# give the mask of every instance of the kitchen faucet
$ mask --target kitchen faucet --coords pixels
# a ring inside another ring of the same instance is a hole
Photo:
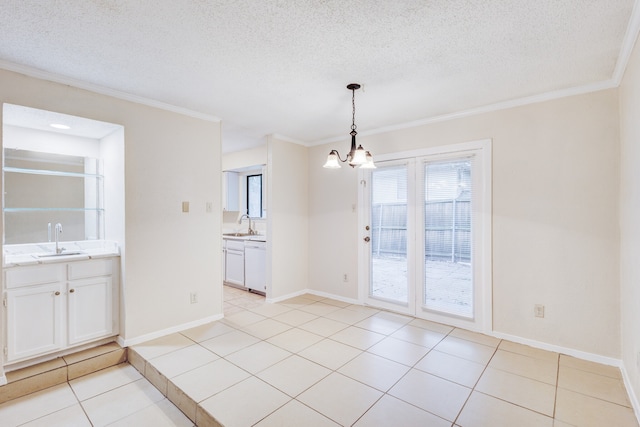
[[[62,232],[62,224],[58,222],[55,226],[55,233],[54,231],[55,237],[55,248],[56,254],[61,254],[62,252],[65,248],[59,247],[59,236]]]
[[[250,216],[248,214],[244,214],[238,219],[238,223],[241,224],[242,220],[242,219],[246,217],[249,221],[248,232],[249,235],[255,235],[256,233],[256,231],[252,229],[252,224]]]

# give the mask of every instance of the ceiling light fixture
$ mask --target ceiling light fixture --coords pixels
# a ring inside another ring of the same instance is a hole
[[[62,124],[54,123],[52,124],[50,124],[50,126],[57,129],[66,130],[70,129],[70,126]]]
[[[362,85],[355,83],[348,84],[346,88],[352,91],[352,122],[350,136],[351,134],[351,148],[345,159],[341,159],[337,150],[331,150],[323,167],[333,169],[341,168],[339,161],[342,162],[347,162],[351,167],[360,166],[360,168],[365,168],[372,169],[376,168],[371,154],[369,151],[365,151],[361,145],[356,146],[356,134],[357,136],[355,121],[355,90],[359,89]]]

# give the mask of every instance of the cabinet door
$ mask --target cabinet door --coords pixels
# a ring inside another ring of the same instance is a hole
[[[244,252],[240,252],[232,250],[227,248],[226,255],[226,261],[225,276],[226,282],[237,285],[244,286]]]
[[[223,177],[223,183],[224,187],[223,192],[223,211],[239,211],[239,174],[236,172],[224,172]]]
[[[111,277],[97,277],[91,279],[68,281],[68,344],[71,345],[97,338],[108,336],[113,333],[113,290]]]
[[[7,360],[11,361],[62,349],[65,341],[63,324],[64,312],[64,296],[61,283],[43,285],[9,290],[7,290]]]

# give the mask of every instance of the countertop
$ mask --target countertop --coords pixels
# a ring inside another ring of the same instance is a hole
[[[59,246],[64,248],[62,254],[55,255],[55,243],[28,244],[8,245],[4,245],[3,268],[22,266],[55,263],[119,256],[120,254],[119,247],[116,242],[106,241],[79,241],[75,242],[60,242]]]
[[[241,235],[237,236],[232,234],[237,234],[235,233],[225,233],[222,237],[226,240],[230,240],[257,241],[266,242],[266,238],[267,236],[263,234],[249,235]]]

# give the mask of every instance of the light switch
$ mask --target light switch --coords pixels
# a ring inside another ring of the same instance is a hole
[[[213,209],[212,204],[212,202],[206,202],[206,211],[207,213],[211,213]]]
[[[187,201],[183,201],[182,204],[182,212],[187,213],[189,212],[189,202]]]

